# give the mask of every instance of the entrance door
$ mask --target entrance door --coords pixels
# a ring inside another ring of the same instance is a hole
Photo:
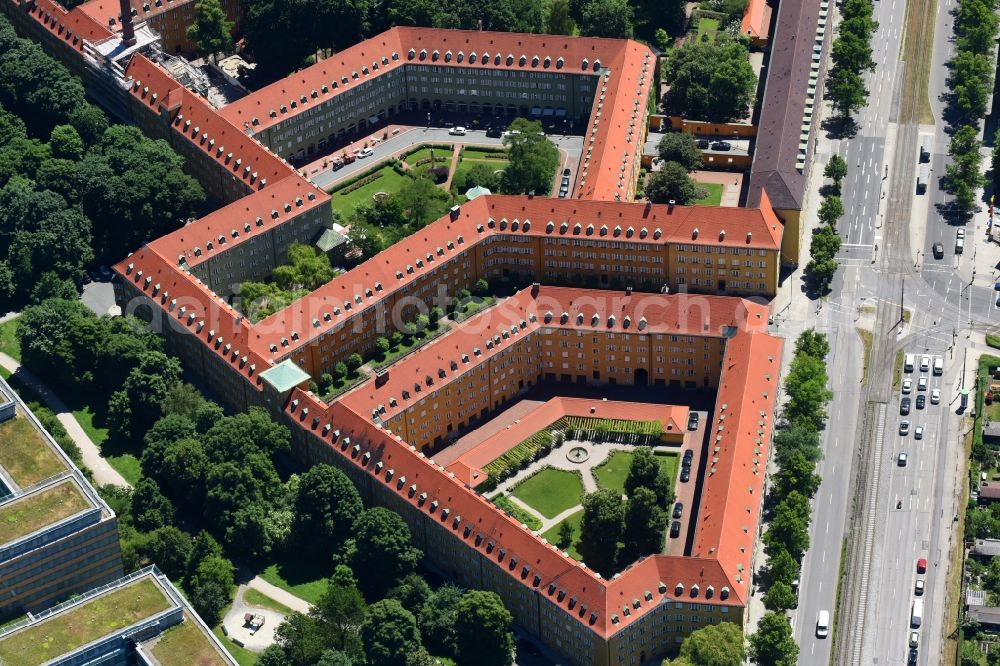
[[[635,385],[643,386],[647,385],[648,381],[648,370],[644,368],[640,368],[635,371],[634,377],[635,379],[634,381]]]

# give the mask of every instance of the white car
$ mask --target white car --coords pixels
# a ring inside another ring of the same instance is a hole
[[[902,420],[899,425],[899,434],[904,436],[909,434],[910,424],[909,420]],[[905,464],[905,454],[902,454],[903,464]]]
[[[931,404],[939,404],[940,400],[940,389],[935,388],[931,390],[930,396],[930,400]]]
[[[925,579],[917,578],[915,584],[914,592],[916,596],[922,596],[924,592],[925,584]]]
[[[960,239],[964,239],[965,237],[965,229],[963,228],[958,228],[956,232],[956,238]]]
[[[929,355],[922,355],[920,363],[920,371],[925,372],[929,370],[931,360]]]
[[[919,640],[919,633],[913,630],[910,634],[909,643],[909,647],[917,647]]]
[[[367,148],[363,148],[358,154],[358,158],[361,159],[371,156],[375,152],[369,147]]]
[[[914,430],[914,438],[918,440],[922,439],[923,437],[924,430],[923,426],[916,426]]]
[[[918,391],[926,391],[928,386],[927,377],[920,377],[918,381]]]
[[[909,394],[912,389],[912,379],[907,378],[902,381],[902,394]]]
[[[897,459],[897,465],[901,467],[906,467],[908,457],[906,452],[899,452]]]
[[[450,129],[449,131],[449,135],[464,136],[468,133],[467,132],[466,128],[461,126],[457,126]]]

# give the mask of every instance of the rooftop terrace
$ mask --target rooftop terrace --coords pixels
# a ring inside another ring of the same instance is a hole
[[[73,477],[64,480],[18,497],[0,506],[0,544],[6,544],[81,512],[94,506],[82,491]]]
[[[38,666],[154,616],[176,606],[152,576],[143,576],[115,589],[100,592],[85,602],[56,608],[53,613],[40,620],[11,630],[5,635],[0,634],[0,662],[7,666]]]

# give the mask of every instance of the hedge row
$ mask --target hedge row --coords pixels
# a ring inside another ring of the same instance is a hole
[[[550,429],[546,429],[536,433],[484,467],[484,471],[492,477],[499,478],[504,477],[512,470],[522,469],[534,460],[539,452],[552,446],[554,442],[554,436]],[[549,428],[552,428],[559,426],[558,422]]]
[[[347,195],[371,183],[376,181],[384,175],[381,169],[365,177],[359,179],[353,182],[348,186],[336,192],[341,195]]]
[[[592,418],[584,417],[566,417],[566,428],[570,429],[603,433],[638,435],[649,436],[659,436],[663,430],[662,423],[658,420],[650,420],[638,421],[618,419]]]

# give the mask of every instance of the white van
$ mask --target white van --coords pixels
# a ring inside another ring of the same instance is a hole
[[[933,365],[933,375],[943,375],[943,357],[935,357]]]
[[[913,601],[911,615],[911,621],[910,623],[912,628],[919,628],[922,622],[923,606],[923,599],[917,599]]]
[[[818,614],[816,625],[816,634],[817,638],[827,638],[829,631],[829,611],[825,610],[821,610]]]
[[[908,373],[912,372],[914,370],[915,356],[914,354],[906,354],[904,361],[904,371]]]

